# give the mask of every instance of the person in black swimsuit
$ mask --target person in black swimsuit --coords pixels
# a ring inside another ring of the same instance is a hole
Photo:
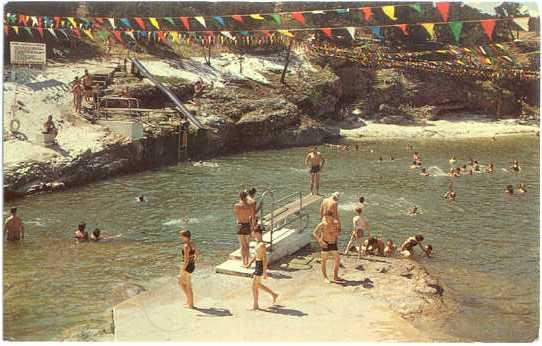
[[[307,155],[304,162],[305,167],[308,167],[310,165],[309,173],[310,179],[310,186],[311,194],[319,195],[320,176],[320,172],[325,162],[325,160],[321,154],[317,149],[317,147],[313,147],[311,151]]]
[[[273,291],[265,285],[261,283],[261,279],[267,279],[267,270],[268,260],[265,243],[261,242],[261,235],[256,234],[256,232],[253,232],[252,235],[258,242],[255,249],[255,254],[251,261],[246,265],[247,268],[250,267],[253,262],[255,263],[255,269],[253,275],[252,289],[253,297],[253,305],[252,310],[259,310],[259,290],[260,288],[271,295],[273,299],[273,304],[275,304],[278,294]]]
[[[182,255],[184,262],[181,267],[181,270],[178,278],[178,282],[187,299],[186,307],[190,309],[194,309],[193,296],[193,292],[191,279],[191,275],[195,269],[195,264],[199,256],[199,252],[193,241],[191,239],[191,235],[190,231],[186,230],[180,230],[179,233],[180,238],[183,243]]]

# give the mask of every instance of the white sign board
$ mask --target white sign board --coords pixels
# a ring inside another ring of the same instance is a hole
[[[11,41],[10,44],[10,63],[13,64],[38,65],[42,65],[46,64],[46,44],[38,43],[16,42]]]

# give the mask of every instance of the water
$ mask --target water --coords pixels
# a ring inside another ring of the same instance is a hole
[[[109,308],[125,297],[120,293],[126,283],[147,286],[157,278],[177,275],[180,248],[175,231],[181,226],[190,229],[203,252],[204,265],[210,267],[223,261],[228,253],[237,246],[231,210],[239,189],[256,186],[261,190],[272,186],[279,194],[307,188],[307,175],[301,166],[307,149],[254,152],[212,160],[210,165],[196,166],[185,164],[101,182],[61,193],[32,197],[16,202],[27,225],[27,237],[23,244],[4,244],[4,330],[7,337],[19,340],[48,340],[61,338],[66,329],[77,327],[97,328],[110,321]],[[455,179],[457,202],[448,202],[438,197],[447,190],[449,176],[423,177],[409,169],[410,155],[404,140],[362,144],[360,152],[340,152],[321,149],[328,161],[322,176],[323,193],[342,191],[340,212],[345,224],[349,224],[355,200],[362,193],[366,198],[366,213],[376,233],[398,242],[415,233],[423,233],[436,252],[434,258],[422,260],[429,270],[443,280],[449,294],[461,304],[462,312],[435,326],[461,338],[483,341],[530,341],[537,335],[539,303],[539,147],[537,137],[515,137],[490,140],[432,141],[414,143],[432,174],[449,170],[448,158],[453,154],[457,157],[457,165],[472,157],[482,162],[493,161],[497,169],[494,175],[483,174]],[[75,244],[71,239],[74,228],[83,219],[91,230],[99,226],[106,235],[122,234],[121,240],[97,244]],[[526,182],[528,194],[505,197],[503,190],[506,184],[516,184]],[[519,159],[524,169],[519,175],[503,171],[513,159]],[[407,208],[417,204],[422,214],[414,217],[406,216]],[[311,209],[311,225],[315,225],[318,205]],[[136,204],[135,197],[143,193],[149,202]],[[394,162],[385,160],[393,152]]]

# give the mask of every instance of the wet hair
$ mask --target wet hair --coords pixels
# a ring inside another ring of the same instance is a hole
[[[14,207],[10,209],[10,211],[13,215],[14,214],[17,212],[17,208],[15,207]]]
[[[189,239],[191,238],[191,232],[187,230],[182,229],[178,231],[178,232],[181,237],[185,237]]]
[[[138,200],[140,201],[144,201],[144,195],[140,195],[139,197],[138,195]]]
[[[432,250],[432,248],[433,250],[432,245],[427,245],[426,249],[428,250]]]
[[[93,231],[93,235],[96,237],[100,237],[99,236],[101,232],[99,228],[97,228]]]
[[[424,239],[423,235],[416,235],[415,238],[417,241],[423,241]]]
[[[360,204],[361,203],[364,203],[365,199],[362,195],[359,199]]]
[[[257,191],[255,187],[253,187],[247,191],[248,193],[248,195],[252,196],[256,194]]]
[[[390,241],[393,245],[393,241],[391,239],[387,239],[386,243],[390,243]]]
[[[360,207],[356,207],[355,210],[356,213],[361,213],[362,212],[362,208]]]
[[[239,195],[239,196],[241,200],[245,200],[248,195],[247,191],[244,190],[240,192]]]
[[[80,230],[84,230],[86,227],[86,223],[82,222],[80,223],[79,223],[78,227]]]

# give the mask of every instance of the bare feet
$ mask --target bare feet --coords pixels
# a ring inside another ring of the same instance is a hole
[[[249,308],[248,311],[258,311],[260,310],[259,306],[254,306],[256,307]]]
[[[328,283],[328,284],[332,282],[327,278],[324,278],[324,283]]]
[[[342,278],[338,276],[336,277],[334,277],[333,282],[343,282],[346,281]]]
[[[273,305],[276,304],[276,301],[279,295],[280,294],[274,294],[273,297]]]

